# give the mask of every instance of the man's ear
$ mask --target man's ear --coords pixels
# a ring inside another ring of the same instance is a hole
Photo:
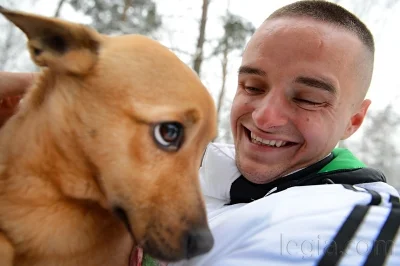
[[[340,139],[343,140],[349,138],[350,136],[356,132],[363,122],[366,115],[368,109],[371,103],[371,100],[367,99],[365,99],[361,104],[361,105],[357,111],[357,112],[353,114],[348,124],[345,132],[342,138]]]
[[[84,75],[91,69],[97,60],[97,52],[99,48],[100,40],[100,34],[90,28],[80,24],[72,23],[58,19],[45,17],[22,12],[11,11],[0,6],[0,13],[24,32],[28,39],[28,46],[32,59],[38,66],[47,67],[54,71],[61,73],[67,73],[79,75]]]

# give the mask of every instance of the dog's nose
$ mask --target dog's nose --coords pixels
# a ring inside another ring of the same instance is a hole
[[[210,251],[213,246],[214,242],[214,239],[209,229],[194,229],[190,231],[189,232],[187,236],[187,259],[203,254],[209,251]]]

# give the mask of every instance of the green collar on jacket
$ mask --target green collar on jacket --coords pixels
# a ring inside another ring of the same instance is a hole
[[[341,148],[337,148],[333,150],[333,152],[334,158],[326,165],[319,171],[319,173],[328,172],[345,169],[355,169],[364,168],[367,166],[363,163],[352,154],[348,149]]]

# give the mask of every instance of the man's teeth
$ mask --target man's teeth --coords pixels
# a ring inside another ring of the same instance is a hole
[[[256,136],[251,132],[251,139],[253,143],[266,145],[274,147],[280,147],[284,146],[287,142],[279,140],[265,140],[261,138]]]

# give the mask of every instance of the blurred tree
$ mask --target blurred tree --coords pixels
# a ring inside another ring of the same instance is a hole
[[[363,134],[360,143],[355,145],[348,145],[350,146],[354,146],[354,150],[356,151],[359,158],[370,167],[379,169],[385,173],[388,179],[388,183],[389,183],[400,188],[400,180],[397,174],[398,170],[396,166],[398,161],[398,157],[400,153],[396,144],[396,140],[400,123],[400,116],[393,105],[394,104],[390,104],[381,110],[370,111],[363,124]]]
[[[31,71],[37,69],[34,65],[29,59],[29,55],[26,49],[26,38],[24,33],[13,24],[2,16],[0,16],[0,52],[0,70],[11,70],[20,68],[21,64],[27,71]],[[13,9],[18,9],[18,2],[11,0],[0,0],[1,5],[6,8]],[[25,4],[34,6],[38,0],[30,0],[25,2]]]
[[[199,35],[197,41],[195,53],[193,63],[193,69],[200,77],[201,66],[204,58],[203,53],[204,55],[204,45],[206,38],[205,36],[206,30],[207,19],[208,11],[210,0],[203,0],[201,19],[199,25]]]
[[[229,143],[233,143],[233,138],[231,129],[230,118],[230,106],[228,105],[224,105],[221,109],[219,113],[218,135],[216,139],[215,140],[216,142]]]
[[[21,53],[26,46],[26,42],[20,41],[25,38],[23,33],[12,24],[8,21],[0,22],[0,31],[2,34],[0,41],[0,51],[1,49],[0,58],[0,69],[11,69],[15,68],[18,62],[17,61]]]
[[[61,12],[62,8],[64,5],[66,1],[67,0],[60,0],[58,3],[54,16],[55,17],[59,17]]]
[[[388,16],[384,16],[382,17],[380,13],[377,18],[374,19],[373,12],[374,11],[378,8],[383,7],[383,8],[388,10],[393,9],[395,5],[397,5],[400,1],[400,0],[382,0],[378,1],[374,0],[351,0],[350,3],[353,7],[352,8],[352,12],[364,20],[375,20],[374,22],[379,24],[384,25],[386,20]],[[342,0],[332,0],[330,1],[341,5],[343,4],[348,1]]]
[[[88,0],[84,1],[80,0],[66,0],[78,11],[80,11],[92,18],[92,26],[100,32],[106,34],[119,34],[134,33],[146,35],[152,35],[160,26],[162,22],[160,15],[158,14],[155,1],[149,0]]]
[[[238,51],[242,52],[249,37],[254,33],[255,29],[252,23],[237,15],[235,15],[229,12],[229,6],[226,14],[223,18],[223,22],[224,34],[218,43],[214,50],[213,55],[221,57],[222,81],[221,89],[219,93],[217,104],[217,112],[220,117],[221,107],[222,107],[225,94],[225,90],[226,80],[228,73],[228,68],[229,56],[231,52]]]

